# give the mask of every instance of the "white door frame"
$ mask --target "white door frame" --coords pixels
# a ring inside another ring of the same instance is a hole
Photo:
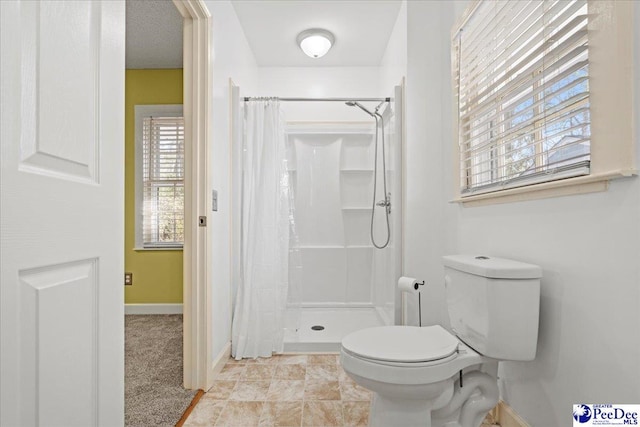
[[[210,245],[206,223],[207,214],[210,210],[209,201],[209,171],[210,107],[212,98],[210,53],[211,49],[211,16],[203,0],[172,0],[183,17],[183,60],[184,92],[183,96],[185,127],[185,214],[185,242],[183,252],[183,320],[184,324],[183,339],[184,387],[188,389],[208,389],[212,381],[211,369],[212,357],[212,332],[209,263]],[[204,218],[204,226],[199,225],[199,218]]]

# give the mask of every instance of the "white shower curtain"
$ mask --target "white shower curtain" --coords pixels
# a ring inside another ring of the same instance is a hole
[[[291,196],[286,161],[286,144],[283,120],[279,101],[275,99],[246,102],[245,107],[245,139],[243,155],[242,206],[241,223],[241,274],[235,306],[232,328],[232,355],[237,359],[246,358],[267,357],[283,351],[284,327],[288,287],[288,280],[290,229],[292,222]]]

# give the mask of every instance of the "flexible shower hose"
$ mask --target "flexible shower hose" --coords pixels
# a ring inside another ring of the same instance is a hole
[[[379,249],[383,249],[387,247],[390,241],[390,227],[389,214],[390,208],[386,180],[386,159],[384,141],[384,118],[378,113],[376,108],[375,116],[374,117],[376,122],[375,137],[374,162],[374,183],[372,209],[370,228],[370,236],[372,244]],[[377,179],[378,137],[378,116],[380,120],[382,147],[383,177],[383,184],[385,205],[384,205],[386,217],[387,236],[384,244],[378,245],[375,240],[374,233],[374,223],[376,203]]]

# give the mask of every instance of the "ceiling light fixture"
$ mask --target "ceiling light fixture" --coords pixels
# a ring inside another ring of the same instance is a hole
[[[325,55],[330,49],[334,43],[335,39],[332,33],[326,30],[320,29],[310,29],[302,32],[297,36],[297,43],[305,54],[312,58],[319,58]]]

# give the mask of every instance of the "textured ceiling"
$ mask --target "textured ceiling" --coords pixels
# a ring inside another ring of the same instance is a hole
[[[126,0],[126,68],[183,68],[182,53],[182,17],[171,0]]]
[[[379,65],[399,12],[401,1],[395,0],[233,0],[232,3],[259,66],[375,66]],[[324,58],[313,59],[306,56],[296,43],[296,35],[309,28],[321,28],[331,31],[337,39],[334,46]]]
[[[259,66],[375,66],[379,65],[395,23],[401,4],[400,0],[233,0],[232,3],[249,44]],[[182,68],[182,19],[171,0],[126,0],[126,68]],[[336,39],[335,45],[324,58],[317,59],[308,58],[296,43],[296,35],[309,28],[322,28],[331,31]]]

